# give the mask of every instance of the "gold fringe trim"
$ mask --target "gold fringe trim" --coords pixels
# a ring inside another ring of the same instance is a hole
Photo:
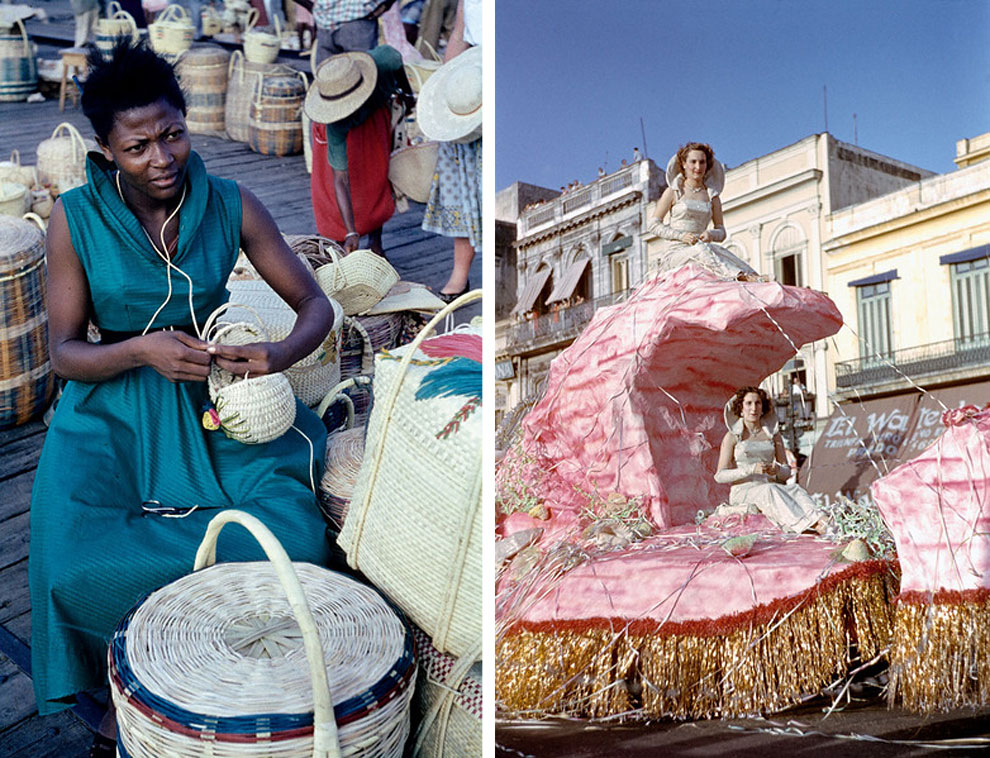
[[[896,580],[888,571],[866,577],[851,577],[831,590],[765,624],[709,636],[678,634],[627,635],[622,629],[542,632],[515,631],[497,642],[496,695],[500,709],[517,716],[541,716],[552,712],[595,718],[635,712],[646,717],[711,718],[780,709],[822,689],[847,668],[853,643],[864,661],[872,658],[889,644],[893,623],[892,599],[896,593]]]
[[[891,652],[890,684],[888,694],[891,705],[898,697],[905,708],[918,712],[948,711],[960,707],[984,707],[990,704],[990,600],[949,604],[909,603],[902,600],[896,607],[894,642]]]

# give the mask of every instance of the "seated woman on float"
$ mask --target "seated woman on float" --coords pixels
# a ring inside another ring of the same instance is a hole
[[[755,270],[724,247],[712,243],[724,241],[726,237],[719,195],[724,186],[725,178],[724,167],[715,158],[711,147],[705,143],[691,142],[680,148],[667,164],[666,173],[667,186],[657,204],[650,230],[663,240],[658,265],[660,271],[671,271],[688,264],[696,264],[719,277],[747,281],[766,281]],[[670,223],[663,223],[669,213]]]
[[[731,485],[729,504],[716,510],[715,515],[760,512],[783,531],[799,533],[809,530],[824,534],[827,524],[815,502],[804,488],[797,484],[785,484],[792,473],[786,461],[782,438],[777,429],[777,418],[766,391],[755,387],[744,387],[736,391],[725,406],[724,417],[728,431],[722,441],[715,481]]]

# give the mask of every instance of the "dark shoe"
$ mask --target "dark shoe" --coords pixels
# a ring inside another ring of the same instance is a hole
[[[467,279],[464,289],[455,293],[444,293],[442,292],[438,293],[438,297],[446,304],[450,304],[470,290],[470,281]]]
[[[116,746],[116,741],[98,733],[94,735],[94,739],[89,751],[89,758],[116,758],[117,753]]]

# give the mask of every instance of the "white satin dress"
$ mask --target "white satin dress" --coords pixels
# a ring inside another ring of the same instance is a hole
[[[752,474],[745,480],[732,485],[729,498],[730,506],[740,507],[753,506],[784,531],[799,533],[814,525],[822,515],[808,492],[798,484],[782,484],[763,474]],[[774,446],[772,440],[754,439],[736,441],[734,452],[736,467],[742,469],[761,462],[767,463],[774,461]]]
[[[658,270],[663,271],[671,271],[690,263],[699,265],[717,276],[727,279],[735,279],[741,274],[757,275],[756,271],[745,262],[723,247],[714,243],[699,242],[691,246],[677,240],[663,240],[658,261]],[[680,233],[686,232],[700,234],[709,228],[712,218],[712,209],[711,200],[688,199],[680,195],[671,208],[669,227]]]

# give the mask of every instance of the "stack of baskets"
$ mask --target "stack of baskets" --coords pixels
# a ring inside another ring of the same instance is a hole
[[[248,126],[248,145],[256,152],[266,155],[284,156],[297,154],[302,151],[303,140],[301,115],[308,85],[304,72],[290,74],[280,75],[272,73],[262,77],[250,107]]]
[[[225,128],[226,99],[229,53],[219,45],[206,44],[193,46],[179,57],[176,67],[178,78],[186,96],[187,110],[186,122],[190,132],[195,133],[223,132]]]
[[[106,17],[97,21],[95,29],[95,45],[105,59],[110,59],[113,48],[122,40],[130,40],[133,45],[137,45],[140,40],[140,36],[136,22],[132,15],[122,9],[121,5],[115,1],[108,3]]]
[[[194,31],[194,26],[187,12],[182,6],[175,4],[169,4],[154,22],[148,25],[149,36],[152,48],[167,59],[173,62],[183,53],[192,46]]]
[[[108,651],[111,696],[117,711],[119,755],[123,758],[159,758],[163,756],[241,756],[401,758],[409,732],[409,706],[417,675],[411,633],[374,590],[344,575],[306,563],[292,563],[275,537],[259,520],[241,511],[227,510],[212,519],[196,557],[194,572],[150,594],[120,621]],[[229,521],[243,525],[257,538],[271,561],[214,565],[218,532]]]
[[[61,193],[86,183],[86,152],[97,149],[93,140],[85,140],[76,128],[67,122],[63,122],[54,129],[51,137],[42,141],[37,148],[37,177],[39,183],[51,185],[53,193]]]
[[[54,378],[48,354],[48,325],[47,321],[44,236],[35,225],[18,218],[0,216],[0,368],[0,429],[25,423],[46,408],[54,392]]]
[[[30,42],[23,23],[17,19],[16,26],[20,33],[12,30],[2,30],[6,33],[0,33],[0,102],[8,102],[23,101],[37,89],[38,77],[36,59],[36,52]]]
[[[235,141],[248,142],[250,134],[249,128],[251,108],[266,76],[295,76],[295,71],[289,67],[279,64],[257,64],[245,60],[243,53],[238,49],[231,54],[228,67],[227,86],[225,108],[225,125],[228,136]]]

